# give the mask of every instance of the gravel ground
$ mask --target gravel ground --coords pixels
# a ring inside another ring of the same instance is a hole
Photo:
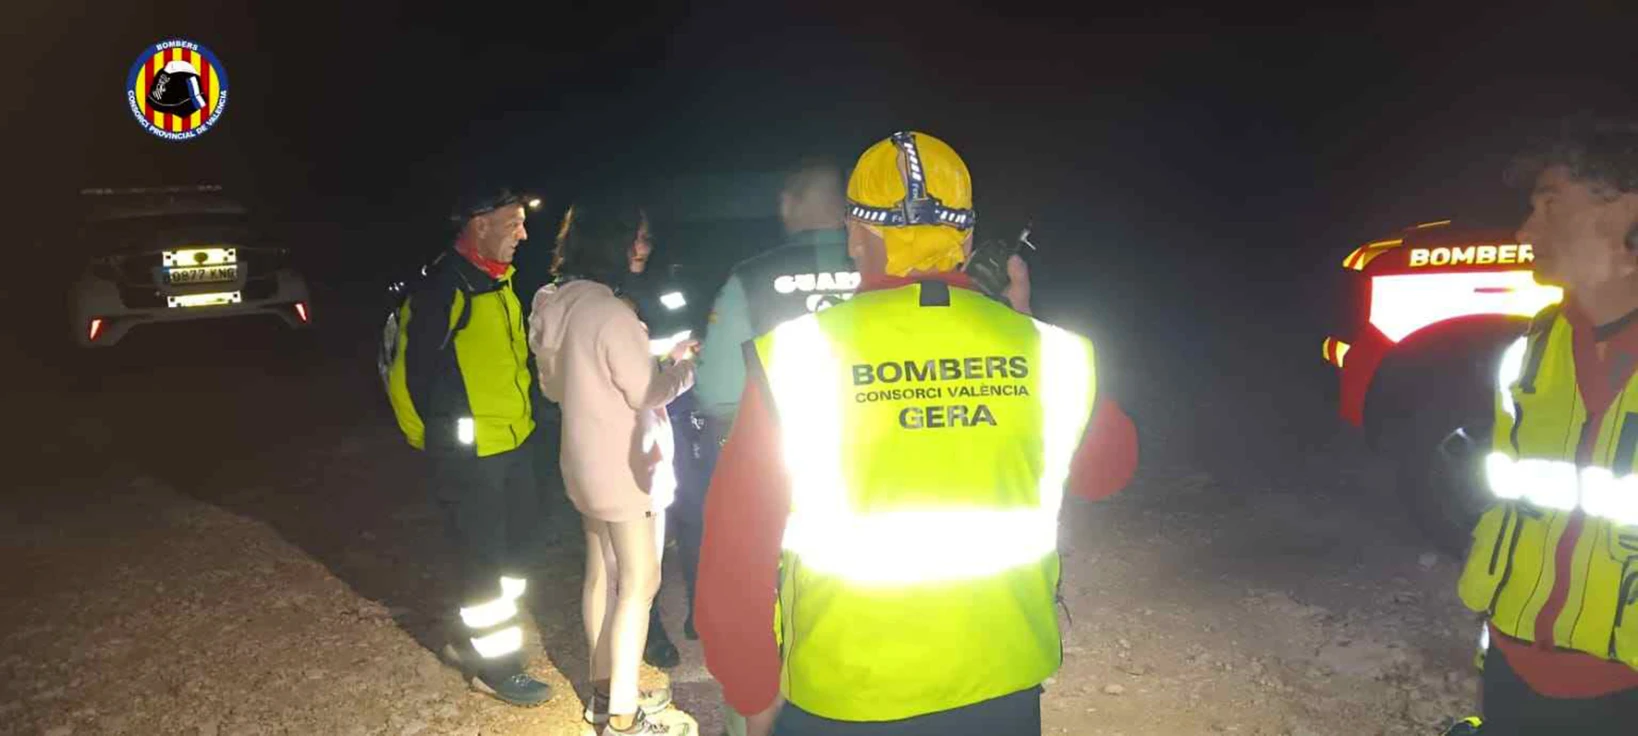
[[[577,524],[556,490],[547,488],[537,585],[530,588],[532,670],[558,688],[558,698],[537,709],[514,709],[471,691],[435,657],[448,564],[439,557],[439,526],[424,502],[419,465],[391,428],[355,324],[271,353],[257,338],[225,346],[210,361],[177,358],[197,342],[137,342],[93,371],[66,371],[11,399],[22,415],[48,417],[0,516],[5,597],[0,604],[0,734],[389,734],[578,734],[584,658],[577,607],[581,557]],[[1453,599],[1457,564],[1419,541],[1384,488],[1390,474],[1331,418],[1323,374],[1306,358],[1312,335],[1268,332],[1261,347],[1219,339],[1150,350],[1112,328],[1107,341],[1128,351],[1108,360],[1105,379],[1141,423],[1144,465],[1132,487],[1102,504],[1069,504],[1064,518],[1065,666],[1046,688],[1047,734],[1427,734],[1474,708],[1476,683],[1470,656],[1479,625]],[[650,683],[669,681],[705,735],[720,731],[719,694],[702,667],[697,646],[678,637],[686,662],[670,674],[646,671]],[[681,587],[673,582],[662,593],[671,632],[680,632]]]

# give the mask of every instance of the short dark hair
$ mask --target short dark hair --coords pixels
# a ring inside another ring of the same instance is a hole
[[[1518,186],[1530,187],[1544,170],[1563,166],[1574,179],[1618,193],[1638,193],[1638,121],[1599,117],[1583,113],[1564,119],[1555,134],[1539,141],[1515,161],[1509,178]]]
[[[557,235],[552,270],[554,276],[560,278],[584,278],[611,284],[618,283],[629,269],[630,250],[646,218],[645,210],[634,202],[617,198],[597,197],[576,201],[565,214]]]
[[[789,192],[803,192],[807,189],[823,182],[823,178],[832,177],[839,179],[845,173],[842,166],[829,156],[811,155],[797,159],[784,170],[783,190]]]

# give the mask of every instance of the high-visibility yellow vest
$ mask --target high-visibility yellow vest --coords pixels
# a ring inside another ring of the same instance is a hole
[[[471,416],[453,418],[460,443],[472,445],[476,455],[483,458],[518,448],[531,434],[534,427],[529,390],[533,379],[528,364],[529,350],[523,324],[523,309],[511,286],[514,269],[509,267],[502,277],[482,286],[482,290],[452,289],[447,338],[455,354],[454,375],[437,377],[439,381],[458,381]],[[415,296],[400,305],[397,323],[399,332],[387,377],[389,398],[406,439],[415,449],[425,449],[426,426],[421,412],[414,404],[406,380],[405,356],[409,341],[403,337],[414,314]],[[464,261],[446,267],[462,268]]]
[[[1638,476],[1634,475],[1634,450],[1638,443],[1638,377],[1631,378],[1596,427],[1586,427],[1590,415],[1577,387],[1571,325],[1554,306],[1538,317],[1528,336],[1519,340],[1504,354],[1500,374],[1496,430],[1484,473],[1497,502],[1479,521],[1458,589],[1468,607],[1486,614],[1499,631],[1520,640],[1536,641],[1537,621],[1558,581],[1557,550],[1573,515],[1581,515],[1585,523],[1572,551],[1567,601],[1552,623],[1552,645],[1638,666]],[[1596,432],[1589,463],[1576,462],[1584,432]]]
[[[784,540],[779,607],[783,694],[794,705],[821,717],[849,721],[886,721],[949,710],[1037,686],[1056,671],[1062,658],[1055,604],[1058,583],[1057,518],[1072,457],[1083,439],[1096,391],[1093,345],[1087,340],[1019,313],[973,292],[926,281],[897,289],[857,294],[851,301],[786,323],[754,342],[778,415],[793,501]]]

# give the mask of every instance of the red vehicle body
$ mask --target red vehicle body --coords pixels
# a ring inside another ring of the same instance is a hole
[[[1458,321],[1490,320],[1510,322],[1527,318],[1561,298],[1560,289],[1534,283],[1532,245],[1516,243],[1509,232],[1453,229],[1449,220],[1416,226],[1393,238],[1368,243],[1355,249],[1342,263],[1351,272],[1353,290],[1364,307],[1350,335],[1326,337],[1322,349],[1323,358],[1338,368],[1341,381],[1341,417],[1357,427],[1364,424],[1367,394],[1381,365],[1399,346]]]
[[[1372,446],[1389,451],[1399,463],[1399,486],[1420,522],[1448,548],[1459,548],[1487,498],[1476,462],[1488,445],[1493,419],[1495,374],[1501,351],[1522,333],[1530,317],[1562,298],[1562,290],[1534,282],[1532,245],[1519,243],[1509,230],[1458,228],[1448,220],[1417,225],[1389,238],[1360,245],[1343,260],[1347,316],[1323,342],[1321,355],[1340,372],[1339,414],[1346,422],[1362,428]]]

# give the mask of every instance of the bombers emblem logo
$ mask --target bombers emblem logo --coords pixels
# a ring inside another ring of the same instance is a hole
[[[218,122],[227,105],[229,85],[226,71],[216,56],[204,46],[182,39],[172,39],[148,47],[138,56],[129,73],[126,87],[127,101],[131,112],[146,131],[166,140],[190,140],[206,132]]]

